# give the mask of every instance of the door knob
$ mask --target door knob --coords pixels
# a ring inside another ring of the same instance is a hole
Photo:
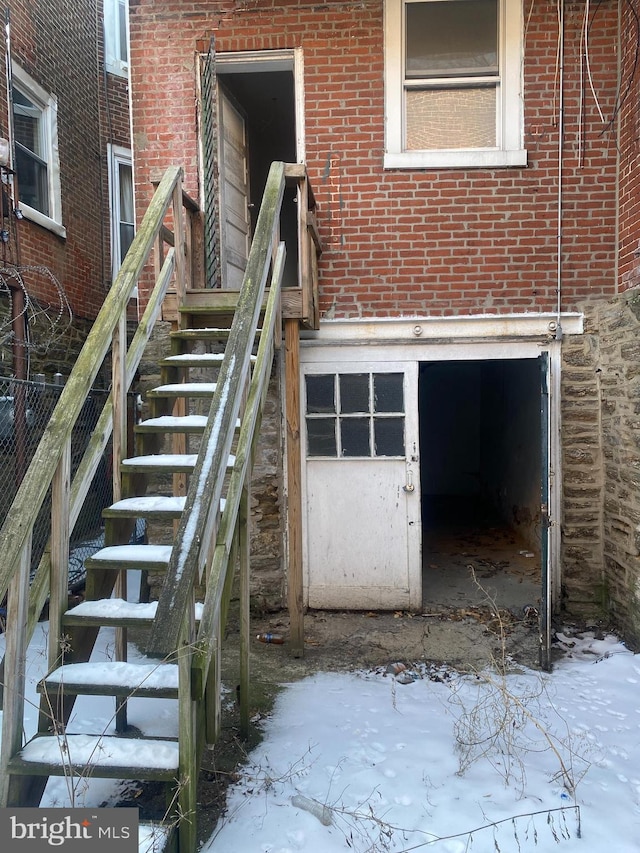
[[[412,493],[415,489],[413,481],[412,472],[410,469],[407,473],[407,483],[403,486],[403,490],[407,493]]]

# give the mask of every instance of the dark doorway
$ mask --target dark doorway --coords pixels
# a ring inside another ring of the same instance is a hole
[[[420,365],[419,395],[423,540],[423,602],[425,608],[483,606],[488,598],[520,617],[529,607],[538,610],[541,591],[541,540],[540,507],[542,455],[540,404],[540,365],[537,359],[482,361],[428,362]]]
[[[217,72],[226,87],[246,115],[249,160],[249,201],[253,229],[258,214],[270,165],[275,160],[293,163],[297,162],[294,78],[292,70],[266,71],[263,63],[256,63],[256,71],[226,71],[222,62]],[[286,242],[287,254],[283,286],[297,286],[297,217],[294,187],[287,187],[283,201],[281,223],[281,238]]]

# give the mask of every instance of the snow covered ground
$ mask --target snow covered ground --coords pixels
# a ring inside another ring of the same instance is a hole
[[[579,851],[583,853],[640,853],[640,661],[611,635],[600,641],[588,635],[565,639],[566,654],[550,676],[528,670],[503,678],[489,672],[476,678],[424,666],[408,672],[322,673],[286,687],[264,727],[264,741],[250,756],[239,783],[230,789],[227,813],[203,849],[207,853],[315,853],[431,850],[437,853],[514,853],[518,851]],[[172,733],[175,705],[173,701],[133,699],[130,708],[130,722],[152,737]],[[77,705],[71,731],[112,730],[112,702],[101,697],[85,697]],[[74,791],[75,805],[94,806],[114,798],[114,782],[91,780]],[[39,625],[29,653],[30,701],[36,703],[33,686],[45,668],[44,640],[47,624]],[[49,782],[44,805],[69,806],[70,793],[63,779]],[[95,660],[109,658],[112,647],[112,632],[103,630]],[[36,729],[35,703],[27,722],[27,735]]]
[[[205,850],[239,853],[267,853],[432,850],[438,853],[538,851],[565,851],[630,853],[640,850],[640,660],[611,636],[599,641],[588,635],[565,643],[573,648],[549,676],[530,671],[502,679],[492,673],[480,678],[459,677],[440,669],[418,671],[416,680],[403,685],[390,673],[321,674],[287,687],[265,727],[265,740],[251,755],[243,779],[229,794],[227,813]]]

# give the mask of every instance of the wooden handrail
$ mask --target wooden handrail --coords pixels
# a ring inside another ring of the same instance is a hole
[[[62,392],[0,532],[0,553],[4,554],[0,567],[0,599],[4,596],[17,567],[75,424],[111,344],[113,333],[125,315],[129,301],[158,240],[166,213],[173,199],[177,187],[181,192],[182,171],[181,167],[170,167],[160,182],[116,278],[95,321]],[[112,427],[111,416],[112,404],[109,403],[99,422],[85,457],[87,461],[79,470],[72,489],[70,519],[74,524]],[[146,320],[138,328],[136,347],[132,345],[127,356],[127,386],[131,382],[141,357],[152,328],[151,317],[159,315],[160,291],[167,289],[176,265],[174,251],[170,250],[165,259],[145,316]],[[46,589],[40,596],[46,599]]]
[[[213,555],[196,641],[196,652],[193,669],[193,698],[200,699],[204,694],[206,678],[215,648],[214,638],[219,634],[222,601],[226,573],[229,566],[243,489],[250,472],[250,463],[257,439],[260,423],[262,408],[267,389],[274,351],[274,338],[281,286],[284,270],[285,244],[280,242],[276,254],[267,304],[263,321],[260,341],[235,454],[235,463],[230,479]]]
[[[245,271],[243,282],[194,472],[191,477],[185,507],[175,541],[147,647],[147,654],[163,657],[174,652],[178,645],[195,581],[200,575],[210,552],[228,457],[231,450],[235,428],[250,367],[251,348],[254,341],[271,261],[275,237],[278,233],[280,212],[285,187],[284,162],[273,162],[270,169]]]

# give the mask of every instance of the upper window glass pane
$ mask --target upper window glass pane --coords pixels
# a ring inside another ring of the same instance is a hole
[[[42,111],[22,93],[14,87],[12,91],[14,106],[14,124],[15,140],[33,153],[40,157],[43,157],[42,144],[42,135],[40,125],[42,117]]]
[[[336,410],[335,399],[335,386],[334,375],[308,375],[306,379],[307,413],[334,413]]]
[[[369,393],[369,374],[340,374],[340,408],[342,413],[368,413],[370,410]]]
[[[126,0],[118,0],[117,10],[118,28],[118,51],[119,59],[125,64],[128,60],[128,39],[127,28],[128,6]]]
[[[498,0],[435,0],[431,2],[406,4],[406,73],[408,77],[421,77],[472,76],[496,74],[498,70]]]
[[[123,76],[127,76],[128,72],[129,35],[128,30],[128,0],[104,0],[105,59],[105,64],[108,71]]]
[[[15,151],[15,167],[18,179],[19,200],[45,215],[49,216],[48,167],[46,156],[43,122],[44,118],[43,110],[23,92],[14,85],[12,91],[14,121]]]
[[[118,163],[119,187],[119,218],[120,240],[120,262],[122,262],[133,240],[135,229],[133,203],[133,192],[132,169],[130,164]]]
[[[374,374],[374,412],[381,413],[389,412],[400,413],[404,411],[403,387],[404,374],[398,373],[392,373],[388,374]]]

